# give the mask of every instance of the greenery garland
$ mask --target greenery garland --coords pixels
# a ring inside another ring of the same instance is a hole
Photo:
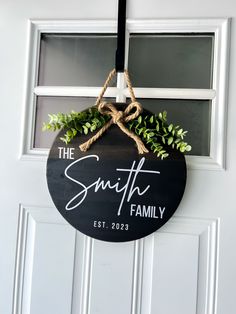
[[[188,143],[184,142],[184,138],[188,132],[182,129],[179,125],[167,124],[167,112],[163,111],[158,114],[152,114],[146,115],[142,114],[137,118],[127,123],[127,127],[141,138],[148,148],[155,153],[159,157],[163,159],[169,156],[168,152],[166,151],[165,147],[169,146],[180,151],[182,153],[191,151],[191,147]],[[110,119],[110,116],[101,114],[95,106],[82,112],[71,111],[71,113],[67,114],[60,113],[56,114],[49,114],[49,122],[43,124],[43,130],[47,130],[54,131],[64,129],[66,130],[65,134],[60,139],[67,144],[71,142],[74,137],[78,135],[78,133],[87,135],[89,132],[93,132],[105,125]]]

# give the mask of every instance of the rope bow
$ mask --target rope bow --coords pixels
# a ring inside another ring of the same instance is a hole
[[[129,77],[127,70],[124,72],[127,83],[130,93],[132,102],[128,105],[124,111],[117,110],[113,103],[101,102],[101,101],[106,90],[111,80],[117,71],[113,70],[109,75],[105,83],[101,93],[98,98],[96,102],[96,106],[98,107],[98,111],[102,114],[111,116],[111,118],[96,134],[87,141],[79,146],[81,151],[87,151],[90,147],[97,139],[101,137],[104,132],[113,124],[116,124],[124,133],[135,141],[139,154],[143,154],[148,152],[141,139],[135,134],[131,131],[125,127],[124,123],[126,123],[138,117],[142,112],[142,106],[136,101],[135,97]],[[131,112],[134,108],[135,110],[132,114]]]

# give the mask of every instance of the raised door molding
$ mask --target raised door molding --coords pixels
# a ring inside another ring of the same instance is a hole
[[[34,206],[20,206],[19,212],[19,221],[14,289],[13,314],[49,314],[53,313],[62,314],[92,314],[96,312],[106,314],[114,313],[149,314],[155,314],[166,309],[166,313],[173,314],[173,308],[178,309],[178,313],[215,314],[217,299],[217,282],[219,231],[219,219],[209,219],[174,217],[157,232],[141,240],[122,243],[113,243],[94,240],[81,234],[71,227],[60,215],[55,208],[42,208]]]
[[[16,262],[14,289],[13,314],[35,314],[48,313],[67,314],[71,313],[74,271],[75,263],[76,233],[53,208],[41,208],[33,206],[26,206],[20,205],[19,214],[18,232]]]
[[[142,273],[138,276],[143,279],[142,292],[140,295],[141,302],[139,314],[155,314],[165,307],[166,311],[161,313],[183,313],[212,314],[216,314],[217,297],[218,261],[219,233],[219,219],[208,219],[181,217],[175,216],[159,231],[150,236],[144,240],[144,245],[140,260],[143,266]]]

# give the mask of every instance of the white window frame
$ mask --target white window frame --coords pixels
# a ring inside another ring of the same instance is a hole
[[[196,99],[212,101],[210,143],[210,156],[186,156],[188,168],[193,169],[218,170],[225,169],[227,95],[228,73],[229,47],[229,39],[230,19],[226,18],[214,18],[210,19],[170,19],[148,20],[127,20],[127,27],[126,64],[127,62],[129,33],[214,33],[214,49],[213,78],[212,89],[194,89],[172,88],[134,88],[136,98]],[[97,97],[100,91],[101,87],[46,86],[37,86],[38,67],[40,48],[40,43],[41,33],[116,33],[117,29],[116,21],[110,20],[30,20],[29,23],[29,32],[26,79],[25,110],[22,137],[22,144],[20,156],[21,159],[46,161],[48,153],[48,149],[33,148],[35,124],[36,100],[37,96],[66,96]],[[123,73],[118,73],[117,87],[109,87],[105,95],[107,97],[116,97],[117,102],[125,102],[128,95]]]

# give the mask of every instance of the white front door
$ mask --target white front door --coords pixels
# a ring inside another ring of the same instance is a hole
[[[0,60],[1,94],[1,123],[0,256],[0,313],[5,314],[159,314],[235,314],[234,298],[235,294],[234,283],[236,278],[234,241],[236,237],[236,229],[234,225],[236,196],[235,138],[234,118],[236,114],[234,103],[236,95],[233,85],[236,72],[234,56],[235,40],[231,39],[231,52],[229,56],[230,24],[227,17],[232,17],[236,8],[233,1],[213,1],[209,0],[194,2],[183,0],[171,3],[165,2],[128,0],[128,8],[126,64],[129,68],[137,97],[146,107],[155,111],[167,109],[171,119],[176,119],[188,127],[194,155],[187,156],[188,178],[184,197],[174,217],[159,231],[141,240],[124,243],[111,243],[93,240],[76,231],[62,218],[53,205],[47,188],[46,177],[46,164],[47,148],[54,135],[41,133],[41,124],[47,114],[74,109],[81,110],[93,103],[109,70],[113,68],[117,11],[117,1],[70,1],[65,3],[52,0],[34,2],[26,0],[16,2],[4,0],[0,5],[1,56]],[[121,74],[117,81],[117,88],[110,88],[106,96],[124,102],[128,94]],[[82,64],[76,59],[80,52],[84,52]],[[84,64],[83,75],[78,71]],[[236,30],[233,23],[232,34]]]

